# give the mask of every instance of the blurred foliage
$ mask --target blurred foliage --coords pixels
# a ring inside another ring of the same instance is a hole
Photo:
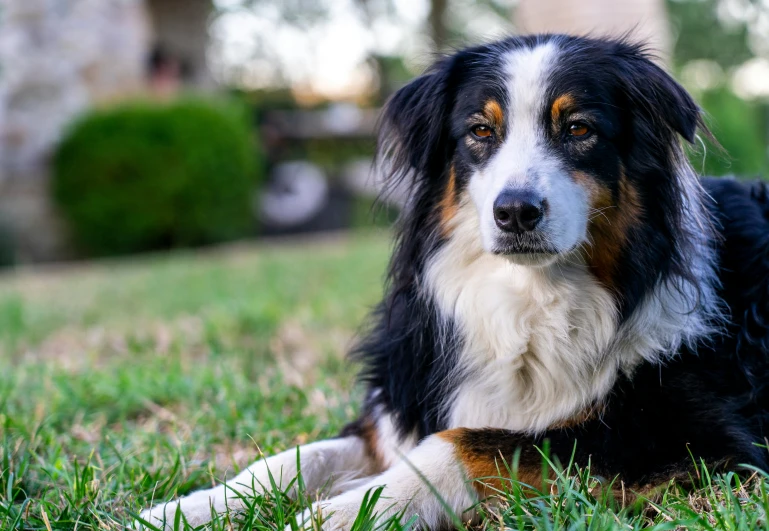
[[[379,86],[379,91],[377,95],[378,103],[382,104],[390,94],[402,86],[412,78],[413,74],[408,68],[403,57],[382,55],[376,55],[371,58],[378,76]]]
[[[275,163],[292,160],[305,160],[318,166],[333,178],[344,164],[355,159],[373,157],[376,144],[374,138],[362,137],[327,136],[299,140],[293,139],[280,139],[267,149],[266,157],[269,163]],[[261,124],[270,111],[294,111],[301,110],[316,111],[325,109],[334,102],[328,101],[314,104],[311,108],[302,107],[296,99],[290,89],[277,89],[275,90],[238,90],[232,92],[233,96],[250,108],[255,123]]]
[[[373,158],[375,149],[375,143],[373,139],[367,138],[317,138],[306,141],[293,152],[293,156],[287,158],[294,159],[301,157],[320,167],[329,174],[333,175],[343,163],[356,159],[365,158]]]
[[[289,87],[274,89],[257,89],[253,90],[235,89],[231,90],[231,96],[239,100],[245,105],[249,106],[257,119],[263,115],[266,111],[275,110],[291,110],[298,109],[299,105],[293,93]]]
[[[697,149],[691,158],[696,169],[706,175],[725,175],[732,174],[746,177],[769,176],[769,161],[767,157],[768,136],[767,109],[766,105],[759,102],[752,102],[741,99],[726,87],[705,92],[698,98],[706,113],[705,121],[724,150],[719,150],[716,146],[707,145],[703,163],[703,152]]]
[[[273,10],[277,10],[280,14],[282,20],[289,24],[302,28],[307,28],[319,20],[322,20],[328,17],[330,5],[316,0],[240,0],[235,2],[230,2],[227,7],[218,7],[221,11],[236,10],[246,8],[252,8],[256,6],[262,7],[267,6]]]
[[[379,201],[373,197],[364,197],[356,197],[353,202],[351,216],[351,226],[357,228],[365,228],[372,227],[385,228],[392,227],[399,215],[399,209],[394,205]]]
[[[668,0],[667,4],[670,21],[675,38],[673,56],[677,65],[682,65],[692,60],[709,59],[726,68],[742,63],[753,56],[747,41],[748,30],[745,24],[734,24],[727,28],[719,19],[718,14],[719,0]]]
[[[755,46],[751,47],[751,27],[762,8],[756,0],[746,0],[738,6],[743,14],[742,18],[725,14],[729,7],[724,0],[668,0],[667,5],[675,40],[673,55],[674,67],[679,70],[692,61],[701,60],[713,61],[723,69],[725,76],[718,87],[694,94],[706,113],[706,122],[723,149],[713,144],[706,144],[705,148],[693,150],[692,161],[696,169],[706,175],[734,175],[743,177],[769,176],[769,106],[763,100],[747,101],[737,96],[730,87],[729,79],[734,69],[755,56]]]
[[[84,117],[72,127],[55,154],[53,188],[54,197],[71,226],[76,241],[88,254],[109,255],[165,248],[198,245],[231,239],[250,234],[253,222],[251,204],[253,191],[262,174],[250,127],[242,108],[226,103],[188,99],[166,104],[135,102],[106,110],[97,110]]]

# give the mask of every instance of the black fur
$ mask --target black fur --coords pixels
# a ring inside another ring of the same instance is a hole
[[[624,378],[616,385],[603,415],[580,426],[566,430],[553,430],[541,435],[538,440],[550,439],[554,453],[569,456],[577,439],[577,460],[585,464],[591,455],[595,472],[612,477],[617,474],[630,483],[644,483],[671,469],[692,464],[690,455],[733,468],[741,464],[750,464],[769,471],[769,451],[765,448],[769,418],[769,348],[769,205],[764,194],[752,193],[749,187],[735,180],[705,180],[706,188],[716,202],[713,213],[720,227],[721,243],[718,248],[722,286],[719,293],[731,313],[724,333],[702,339],[695,350],[684,348],[675,359],[663,365],[646,363],[629,378]],[[754,190],[765,190],[765,185],[756,185]]]
[[[689,453],[716,462],[749,463],[768,469],[767,451],[754,444],[764,441],[769,413],[769,206],[766,185],[747,186],[731,180],[709,180],[704,183],[714,202],[702,228],[687,222],[688,211],[682,201],[681,181],[675,178],[683,155],[677,145],[679,135],[691,143],[702,124],[698,107],[684,89],[650,61],[643,48],[623,41],[556,36],[518,37],[462,51],[437,63],[431,70],[399,91],[389,102],[383,116],[383,157],[388,159],[392,181],[408,180],[411,198],[399,223],[385,298],[375,313],[373,327],[355,352],[364,365],[363,378],[370,389],[363,416],[392,413],[402,433],[416,433],[419,439],[446,428],[445,413],[455,375],[453,371],[461,340],[454,324],[441,321],[432,302],[420,290],[425,264],[444,242],[437,207],[443,196],[453,163],[459,189],[466,185],[466,165],[483,163],[483,148],[470,150],[461,142],[470,105],[488,95],[504,103],[506,97],[500,74],[500,56],[512,49],[557,39],[567,60],[552,67],[553,98],[566,91],[591,110],[601,137],[589,152],[554,139],[552,146],[576,168],[589,170],[617,195],[620,174],[631,180],[642,202],[641,216],[629,231],[619,261],[614,288],[623,321],[631,318],[641,301],[660,283],[703,282],[695,270],[693,246],[703,241],[716,251],[720,298],[727,317],[716,332],[683,349],[667,363],[644,363],[630,377],[622,376],[607,399],[601,416],[572,427],[551,430],[525,441],[537,443],[549,438],[554,452],[568,457],[577,439],[578,456],[584,463],[590,455],[597,474],[621,475],[630,482],[643,482],[690,459]],[[520,437],[505,431],[507,437],[520,443]]]

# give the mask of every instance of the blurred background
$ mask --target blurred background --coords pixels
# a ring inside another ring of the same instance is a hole
[[[395,193],[381,209],[372,210],[377,180],[371,168],[377,112],[388,95],[427,66],[441,52],[518,32],[564,31],[615,35],[632,29],[634,37],[650,42],[667,68],[674,73],[705,107],[712,129],[728,155],[702,144],[691,151],[695,168],[709,174],[755,176],[769,169],[769,0],[317,0],[0,0],[0,265],[90,258],[207,245],[226,241],[387,225],[396,214],[400,198]]]

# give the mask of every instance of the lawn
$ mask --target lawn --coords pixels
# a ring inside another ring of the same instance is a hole
[[[0,529],[70,530],[123,529],[140,509],[232,475],[259,456],[332,435],[353,416],[360,390],[355,384],[355,369],[342,356],[379,295],[389,249],[388,235],[371,232],[319,241],[249,245],[101,263],[15,271],[0,278]],[[500,506],[480,526],[489,529],[744,529],[767,528],[768,484],[759,476],[743,482],[736,476],[711,479],[703,469],[697,481],[704,487],[692,495],[671,487],[643,510],[606,499],[585,472],[560,476],[540,494],[523,498],[519,484],[511,481]],[[245,519],[247,529],[281,529],[300,505],[275,492],[252,500],[246,514],[225,516],[211,526],[217,530],[231,529],[231,522]],[[370,520],[364,519],[359,529],[373,529]]]

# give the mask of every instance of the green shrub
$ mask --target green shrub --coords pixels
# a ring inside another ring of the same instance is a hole
[[[183,246],[191,246],[233,239],[250,233],[253,228],[251,201],[253,191],[261,174],[248,122],[233,106],[200,100],[182,100],[168,104],[137,102],[91,113],[75,124],[58,148],[54,162],[53,195],[62,212],[69,222],[76,242],[85,252],[98,255],[107,255]]]

